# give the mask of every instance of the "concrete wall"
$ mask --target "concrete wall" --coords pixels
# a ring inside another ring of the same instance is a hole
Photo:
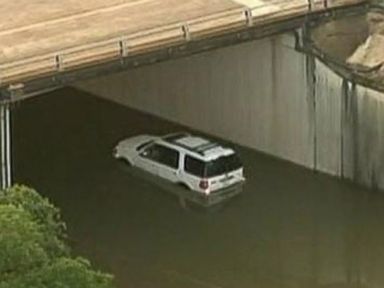
[[[157,115],[242,144],[312,168],[313,163],[311,107],[311,101],[307,98],[306,58],[293,50],[294,38],[289,35],[276,37],[225,48],[181,59],[166,62],[82,83],[79,87],[96,94],[140,110],[147,111]]]
[[[263,39],[145,67],[80,83],[77,87],[117,102],[227,139],[298,164],[334,175],[346,177],[371,186],[384,188],[384,149],[384,94],[353,85],[344,80],[325,65],[309,56],[296,51],[294,47],[295,40],[291,33],[279,36]]]
[[[316,60],[315,65],[315,109],[315,139],[314,148],[316,152],[315,166],[318,170],[335,175],[340,175],[342,168],[342,160],[340,156],[341,150],[341,103],[342,79],[332,72],[323,64]]]
[[[337,75],[321,62],[316,61],[316,126],[316,156],[317,162],[316,169],[332,174],[352,179],[369,187],[384,189],[384,94],[380,92],[354,84]]]
[[[352,125],[350,134],[354,135],[352,145],[355,158],[353,160],[353,171],[352,178],[371,187],[380,188],[384,188],[384,94],[370,89],[357,86],[351,92],[351,97],[356,97],[356,108],[352,117]]]

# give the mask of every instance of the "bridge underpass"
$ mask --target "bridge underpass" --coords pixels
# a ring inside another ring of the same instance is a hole
[[[150,185],[127,175],[110,156],[111,147],[125,132],[163,132],[181,128],[156,118],[142,117],[137,111],[66,89],[45,97],[15,104],[15,141],[18,170],[15,176],[19,182],[32,184],[62,208],[77,250],[99,263],[103,263],[118,277],[121,287],[307,287],[325,288],[380,287],[384,281],[381,271],[383,240],[382,225],[384,206],[382,195],[371,192],[266,156],[247,149],[242,149],[248,170],[253,176],[249,178],[248,193],[217,214],[205,214],[185,212],[176,203],[162,197],[161,191],[150,191]],[[173,109],[182,116],[186,109],[177,110],[182,100],[192,101],[190,113],[180,123],[195,119],[191,114],[214,107],[216,95],[224,96],[221,102],[227,108],[232,106],[241,120],[258,128],[252,139],[266,152],[311,165],[315,162],[330,173],[341,167],[338,157],[332,155],[340,149],[339,124],[339,108],[345,104],[339,97],[338,87],[343,86],[349,96],[354,84],[336,75],[320,62],[316,62],[318,85],[331,84],[322,94],[318,94],[317,111],[327,110],[329,114],[310,114],[314,101],[308,95],[306,68],[314,59],[296,50],[296,34],[286,33],[274,36],[199,54],[139,68],[123,73],[100,78],[90,84],[85,82],[74,84],[108,98],[138,108],[154,108],[164,95],[165,104],[177,102],[177,96],[183,95],[176,106],[158,107],[158,113],[165,117]],[[17,81],[4,90],[6,96],[14,100],[33,95],[43,87],[53,87],[47,83],[66,84],[87,74],[87,69],[66,81],[59,77],[47,77],[45,81],[26,81],[23,88]],[[232,114],[202,113],[203,122],[190,123],[205,130],[204,123],[213,123],[216,135],[228,135],[245,142],[246,129],[231,135],[235,129],[224,125],[222,118]],[[240,110],[231,95],[255,96],[255,102],[242,102]],[[314,134],[306,135],[314,118],[319,122],[327,120],[326,124]],[[381,105],[370,98],[361,109],[370,112]],[[87,75],[94,75],[116,70],[117,64],[104,71],[101,65]],[[321,150],[301,144],[304,138],[312,143],[316,137]],[[210,85],[209,71],[221,71],[220,76]],[[174,57],[168,53],[154,59],[168,59]],[[268,119],[276,119],[264,128],[261,124]],[[272,85],[270,75],[275,75],[278,85]],[[247,106],[258,107],[257,113],[247,110]],[[213,102],[209,105],[199,105],[203,99]],[[173,79],[177,79],[172,88],[165,86]],[[285,110],[296,112],[285,118]],[[268,133],[275,130],[280,132],[269,137]],[[365,121],[366,126],[380,121]],[[299,137],[291,131],[302,131]],[[331,134],[325,127],[335,128]],[[308,120],[301,115],[313,115]],[[134,122],[136,127],[125,128]],[[194,96],[200,101],[192,102]],[[301,125],[301,130],[294,123]]]
[[[208,50],[278,34],[303,28],[310,21],[325,17],[334,17],[362,9],[367,1],[353,0],[330,0],[260,1],[190,1],[186,2],[174,1],[133,1],[109,1],[107,5],[97,0],[85,2],[78,6],[69,1],[62,1],[57,7],[49,1],[28,1],[4,2],[4,13],[0,25],[0,83],[3,107],[2,120],[3,134],[2,147],[3,187],[11,184],[11,139],[9,116],[9,103],[33,96],[50,89],[74,83],[76,81],[174,58],[186,56]],[[300,33],[296,33],[295,45],[300,42]],[[5,11],[20,11],[16,16]],[[295,161],[288,156],[282,157]]]

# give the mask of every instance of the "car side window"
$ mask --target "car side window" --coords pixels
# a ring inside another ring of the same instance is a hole
[[[157,162],[175,169],[178,169],[179,163],[179,152],[175,150],[165,146],[157,144],[154,144],[143,151],[142,156]]]
[[[184,168],[186,172],[192,175],[200,177],[204,177],[205,173],[205,163],[202,161],[190,156],[186,155],[185,158]]]

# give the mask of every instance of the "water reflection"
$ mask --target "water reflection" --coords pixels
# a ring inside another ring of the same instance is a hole
[[[216,211],[224,206],[235,197],[242,193],[243,193],[243,183],[239,183],[218,194],[213,194],[208,197],[204,197],[201,193],[191,190],[182,185],[176,184],[137,168],[130,165],[125,161],[120,159],[121,169],[130,176],[141,180],[141,181],[153,184],[154,191],[155,190],[173,195],[178,201],[182,209],[194,209],[194,208],[207,211]]]
[[[325,287],[329,288],[360,287],[381,287],[384,283],[382,268],[384,264],[384,196],[325,176],[311,173],[299,167],[244,149],[240,151],[246,168],[247,180],[243,193],[215,212],[181,208],[177,198],[155,185],[125,171],[111,155],[111,149],[120,138],[145,132],[161,134],[181,130],[175,125],[138,112],[93,97],[71,89],[64,89],[45,96],[24,102],[13,109],[14,125],[15,178],[20,182],[31,185],[49,197],[61,208],[76,250],[95,261],[99,266],[116,274],[119,287],[199,287],[217,288],[240,287]]]

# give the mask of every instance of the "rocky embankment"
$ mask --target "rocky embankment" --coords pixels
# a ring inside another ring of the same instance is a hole
[[[350,69],[351,73],[357,75],[361,80],[380,88],[380,90],[384,89],[384,10],[377,9],[363,15],[351,16],[327,22],[316,27],[313,32],[313,42],[316,47],[333,59],[339,63],[343,63],[345,67]]]

